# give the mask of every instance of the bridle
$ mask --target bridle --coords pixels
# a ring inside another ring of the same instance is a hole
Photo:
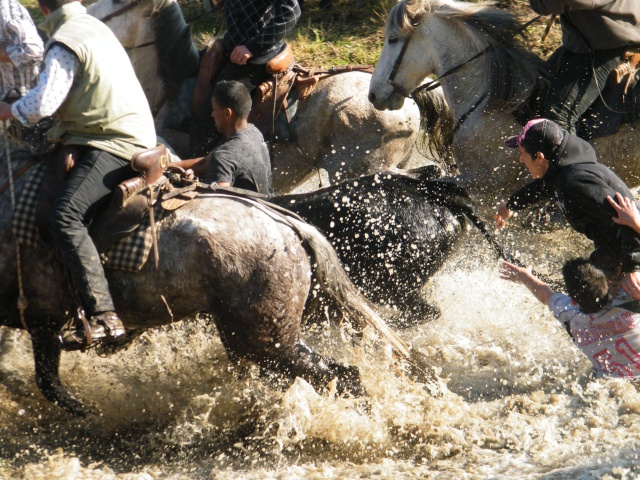
[[[395,78],[398,72],[405,53],[413,36],[413,32],[419,25],[422,15],[417,15],[412,24],[414,28],[410,35],[405,38],[399,54],[392,67],[387,83],[392,87],[394,91],[400,94],[406,98],[410,98],[415,101],[418,94],[422,92],[428,92],[441,86],[441,79],[453,74],[475,60],[486,54],[508,39],[512,38],[521,33],[543,16],[539,15],[526,23],[519,29],[509,37],[505,37],[495,44],[491,44],[462,63],[451,68],[438,77],[436,81],[426,84],[417,87],[410,92],[396,82]],[[455,126],[452,133],[454,134],[458,131],[462,124],[488,96],[486,92],[460,117]]]

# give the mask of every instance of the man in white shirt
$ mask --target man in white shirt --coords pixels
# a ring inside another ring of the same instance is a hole
[[[605,274],[584,259],[574,259],[565,263],[562,272],[569,295],[554,292],[548,285],[533,275],[531,266],[523,268],[504,261],[500,266],[501,278],[525,285],[541,303],[545,304],[566,329],[576,344],[592,363],[598,377],[640,378],[640,303],[627,295],[622,288],[612,294]]]

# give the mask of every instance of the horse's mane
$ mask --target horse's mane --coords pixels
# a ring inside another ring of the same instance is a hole
[[[175,94],[184,80],[197,75],[199,60],[198,52],[192,40],[191,28],[186,22],[178,3],[167,0],[152,0],[154,6],[152,20],[152,26],[159,58],[161,80],[165,82],[171,96]]]
[[[548,77],[548,71],[543,60],[525,48],[517,36],[525,36],[526,32],[522,30],[522,24],[515,15],[509,12],[493,8],[494,2],[488,1],[473,3],[450,0],[424,0],[407,4],[407,0],[402,0],[390,12],[387,28],[397,29],[400,35],[409,36],[416,27],[416,22],[425,15],[433,15],[463,24],[475,45],[494,45],[484,56],[489,66],[489,79],[478,78],[478,81],[489,81],[487,108],[495,110],[510,111],[514,110],[525,101],[536,87]]]

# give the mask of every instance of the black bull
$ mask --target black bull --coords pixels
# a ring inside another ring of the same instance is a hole
[[[350,278],[372,300],[382,305],[395,306],[400,312],[400,321],[434,318],[439,315],[439,309],[424,299],[420,289],[442,267],[462,238],[465,224],[469,219],[483,230],[485,225],[475,216],[472,200],[464,190],[451,180],[435,178],[435,168],[425,167],[408,174],[381,173],[362,177],[313,192],[275,197],[271,201],[296,213],[325,234],[332,244],[344,266],[348,269]]]

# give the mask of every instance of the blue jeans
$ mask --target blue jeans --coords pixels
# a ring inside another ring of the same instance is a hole
[[[112,192],[119,183],[136,175],[128,161],[98,149],[90,148],[75,165],[64,184],[62,191],[55,201],[48,222],[54,248],[60,253],[86,314],[90,316],[103,312],[115,310],[99,254],[88,232],[88,226],[98,210],[108,203]]]

